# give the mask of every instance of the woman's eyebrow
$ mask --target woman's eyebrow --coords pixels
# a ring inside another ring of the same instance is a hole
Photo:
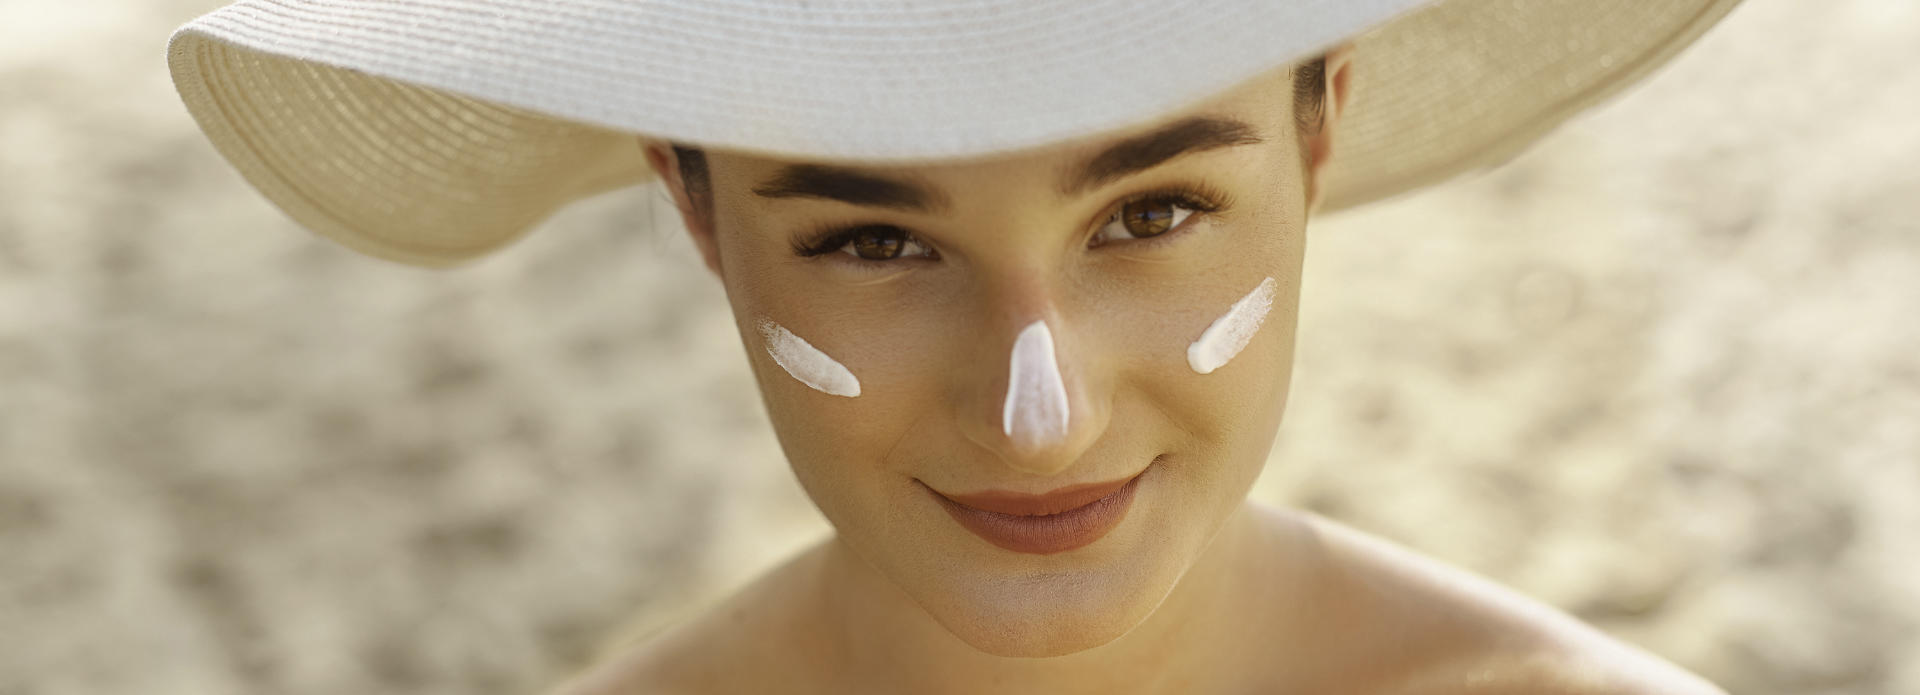
[[[1093,187],[1158,166],[1181,155],[1219,148],[1264,142],[1254,127],[1242,121],[1221,116],[1196,116],[1177,121],[1162,128],[1118,142],[1066,170],[1056,188],[1063,197],[1076,197]],[[813,164],[787,165],[752,190],[766,198],[813,198],[834,200],[856,205],[938,213],[950,209],[950,200],[942,190],[924,183],[885,176],[855,168]]]
[[[1086,190],[1157,166],[1182,155],[1218,148],[1264,142],[1254,127],[1240,120],[1218,116],[1196,116],[1177,121],[1167,126],[1117,143],[1093,156],[1061,178],[1058,190],[1062,197],[1073,197],[1083,194]]]
[[[785,198],[802,197],[836,200],[856,205],[891,208],[925,212],[943,212],[951,206],[943,191],[920,183],[897,179],[846,167],[809,164],[783,166],[777,173],[753,189],[756,194],[770,198]]]

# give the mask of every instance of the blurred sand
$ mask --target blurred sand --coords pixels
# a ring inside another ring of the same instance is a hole
[[[194,131],[164,74],[165,35],[218,0],[0,2],[0,545],[0,694],[533,693],[576,669],[607,639],[695,610],[828,530],[788,472],[768,429],[721,296],[672,225],[647,233],[647,219],[670,211],[650,188],[582,203],[509,252],[457,273],[418,271],[364,259],[301,232],[243,183]],[[1748,695],[1920,693],[1920,249],[1920,5],[1911,2],[1753,0],[1642,88],[1566,126],[1509,166],[1313,227],[1294,396],[1259,497],[1318,510],[1520,588]]]

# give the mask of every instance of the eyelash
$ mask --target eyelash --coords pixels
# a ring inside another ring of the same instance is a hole
[[[1116,221],[1121,211],[1128,205],[1149,201],[1168,202],[1194,211],[1179,227],[1152,237],[1129,240],[1128,244],[1159,245],[1184,234],[1195,216],[1214,214],[1231,208],[1233,201],[1224,191],[1205,183],[1184,183],[1153,191],[1130,195],[1112,204],[1096,230]],[[797,235],[793,243],[794,252],[800,257],[814,257],[836,252],[852,242],[856,235],[864,230],[875,227],[892,228],[896,225],[874,224],[858,224],[852,225],[828,224]],[[864,266],[878,266],[894,262],[851,258],[852,262]]]
[[[1136,245],[1156,246],[1170,242],[1183,235],[1196,219],[1215,214],[1230,208],[1232,204],[1232,198],[1223,191],[1205,183],[1179,184],[1169,188],[1128,196],[1114,203],[1096,230],[1116,221],[1126,206],[1141,202],[1168,202],[1191,210],[1192,214],[1177,227],[1152,237],[1131,239],[1121,243]]]
[[[794,250],[797,255],[804,257],[813,257],[836,252],[852,242],[861,231],[871,228],[896,228],[896,225],[878,224],[857,224],[852,226],[832,225],[824,225],[817,230],[797,235],[794,244]],[[871,261],[855,257],[849,260],[860,263],[877,264],[887,263],[892,261]]]

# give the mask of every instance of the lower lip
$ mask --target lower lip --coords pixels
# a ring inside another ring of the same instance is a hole
[[[1035,516],[1017,516],[979,510],[961,505],[933,491],[933,496],[960,525],[996,546],[1015,552],[1046,555],[1070,551],[1090,544],[1102,538],[1123,520],[1144,472],[1105,498],[1075,509],[1051,515]]]

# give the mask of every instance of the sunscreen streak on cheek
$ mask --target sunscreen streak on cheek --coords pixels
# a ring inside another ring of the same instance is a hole
[[[763,319],[759,325],[768,354],[794,378],[810,387],[828,394],[847,397],[857,397],[860,393],[860,383],[847,368],[783,327]]]
[[[1198,374],[1208,374],[1224,365],[1244,349],[1263,323],[1271,308],[1277,282],[1268,276],[1255,289],[1235,303],[1223,316],[1213,322],[1189,348],[1187,355],[1189,366]]]
[[[1007,394],[1003,409],[1003,429],[1009,438],[1024,445],[1035,446],[1059,441],[1065,437],[1069,418],[1067,395],[1055,356],[1053,340],[1045,321],[1035,321],[1020,332],[1011,351]]]

